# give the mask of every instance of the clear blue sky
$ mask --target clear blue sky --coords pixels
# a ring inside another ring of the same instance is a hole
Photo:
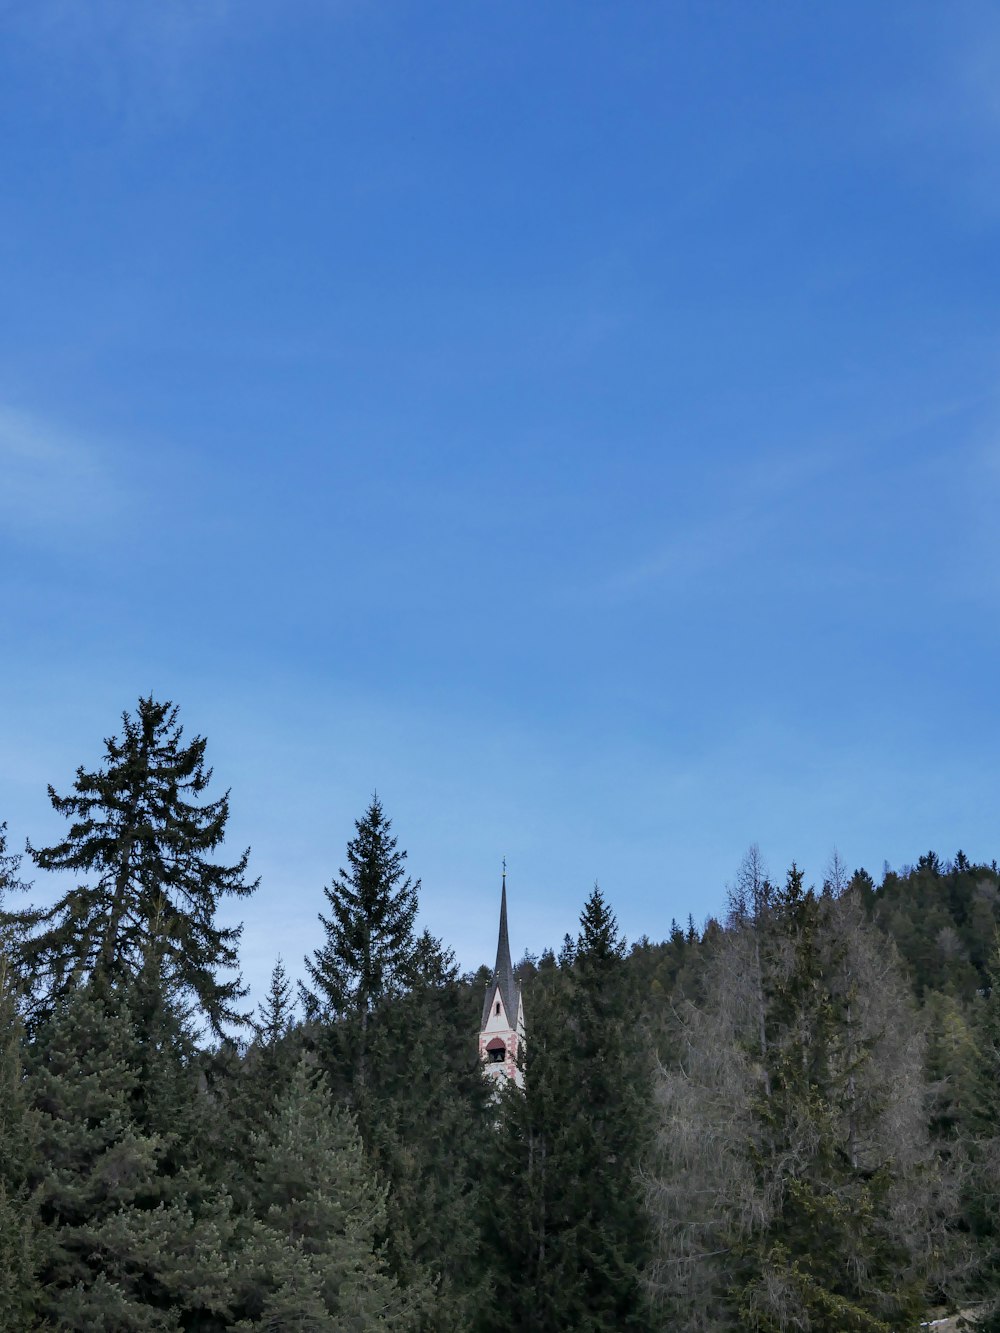
[[[997,756],[1000,745],[1000,13],[995,5],[724,3],[266,3],[4,0],[0,20],[0,808],[16,845],[57,834],[44,785],[65,790],[141,692],[176,700],[189,731],[206,734],[220,787],[232,786],[232,854],[250,842],[262,890],[245,911],[245,972],[257,988],[280,949],[293,971],[317,941],[316,912],[357,817],[376,787],[423,884],[422,920],[472,967],[493,954],[501,856],[508,856],[513,951],[559,943],[596,877],[631,937],[718,910],[743,850],[755,839],[778,875],[794,857],[818,880],[835,845],[849,866],[913,862],[923,850],[999,856]]]

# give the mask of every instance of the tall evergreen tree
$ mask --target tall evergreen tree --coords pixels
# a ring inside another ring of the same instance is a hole
[[[431,1283],[438,1293],[426,1327],[434,1333],[465,1332],[478,1277],[475,1203],[488,1100],[477,1061],[474,1035],[478,1017],[458,983],[454,959],[430,933],[413,934],[419,885],[405,873],[406,852],[399,848],[380,801],[374,796],[347,848],[347,866],[325,891],[330,912],[321,916],[325,939],[306,964],[311,987],[303,987],[306,1038],[320,1050],[333,1095],[351,1106],[369,1156],[388,1185],[386,1255],[391,1271],[404,1290],[423,1291]]]
[[[583,908],[574,972],[574,1022],[580,1106],[571,1122],[583,1171],[566,1182],[578,1195],[569,1207],[579,1220],[573,1242],[586,1314],[580,1329],[648,1328],[649,1318],[641,1276],[650,1251],[639,1172],[650,1129],[651,1075],[637,1026],[624,964],[625,950],[615,917],[597,884]]]
[[[94,771],[79,767],[71,794],[61,797],[49,786],[51,805],[71,822],[66,838],[52,847],[29,850],[39,869],[73,872],[74,884],[51,908],[0,914],[0,927],[19,931],[17,958],[33,983],[33,1001],[44,1008],[65,994],[75,979],[100,973],[113,983],[136,981],[154,951],[163,980],[177,1004],[195,1004],[214,1031],[245,1020],[235,1007],[245,992],[238,975],[220,976],[237,968],[237,949],[242,927],[218,925],[215,914],[223,897],[249,895],[257,883],[245,881],[248,851],[232,866],[209,859],[223,840],[229,813],[228,792],[214,800],[202,800],[213,774],[205,765],[205,739],[197,736],[185,745],[175,705],[141,697],[135,715],[123,714],[121,737],[106,738],[104,764]]]
[[[373,796],[364,816],[355,822],[356,835],[347,844],[347,864],[324,891],[331,915],[318,914],[325,938],[305,964],[311,986],[299,984],[307,1021],[326,1020],[324,1039],[331,1073],[336,1065],[346,1068],[357,1101],[364,1087],[368,1070],[369,1029],[373,1014],[391,998],[400,996],[415,976],[413,927],[418,905],[419,880],[415,883],[405,874],[406,851],[400,850],[377,794]]]
[[[652,1327],[641,1274],[649,1249],[639,1173],[649,1123],[650,1076],[634,1022],[623,946],[614,916],[596,885],[582,912],[580,934],[572,948],[564,948],[562,967],[540,971],[530,992],[531,1029],[526,1042],[525,1090],[505,1089],[484,1199],[484,1222],[494,1258],[493,1283],[497,1298],[482,1310],[483,1328],[498,1333],[522,1329],[550,1333],[570,1328],[588,1333]]]
[[[28,1197],[28,1178],[36,1159],[37,1143],[34,1120],[27,1103],[19,1049],[21,1034],[11,970],[4,954],[0,948],[0,1328],[19,1329],[29,1328],[36,1296],[35,1275],[34,1211]]]
[[[971,1150],[974,1170],[971,1189],[971,1221],[980,1249],[979,1290],[988,1299],[977,1324],[982,1333],[1000,1333],[1000,935],[997,935],[989,971],[990,985],[979,1027],[980,1057],[969,1124],[973,1138]]]
[[[301,1029],[295,1023],[291,983],[279,958],[272,970],[268,991],[253,1021],[253,1039],[245,1051],[227,1042],[202,1058],[211,1110],[205,1147],[206,1167],[215,1180],[226,1184],[238,1207],[247,1208],[254,1192],[257,1162],[253,1146],[254,1140],[271,1122],[280,1099],[285,1095],[303,1046]]]
[[[292,996],[292,984],[288,977],[283,961],[279,956],[272,970],[268,991],[264,1001],[259,1004],[256,1018],[252,1024],[256,1044],[267,1050],[275,1050],[289,1033],[293,1025],[295,1005]]]
[[[253,1139],[257,1165],[254,1204],[257,1220],[238,1282],[244,1319],[239,1328],[323,1330],[403,1330],[413,1327],[413,1292],[404,1293],[388,1272],[378,1239],[385,1226],[385,1189],[376,1183],[355,1127],[346,1111],[331,1105],[325,1082],[303,1057],[262,1132]]]
[[[916,1327],[923,1309],[927,1256],[940,1241],[924,1115],[921,1042],[914,1034],[913,1013],[889,952],[868,924],[852,893],[815,895],[794,866],[764,914],[736,913],[713,948],[702,1008],[681,1004],[680,1063],[659,1079],[664,1169],[650,1196],[662,1248],[654,1276],[667,1317],[692,1330],[736,1329],[770,1333],[794,1327],[869,1331]],[[748,933],[764,932],[757,951]],[[757,997],[763,996],[763,1042]]]
[[[342,868],[324,893],[330,907],[330,916],[319,916],[325,935],[324,943],[304,962],[313,987],[302,990],[309,1014],[336,1017],[358,1014],[363,1019],[386,998],[400,993],[411,982],[414,947],[413,928],[418,904],[419,880],[415,884],[405,873],[406,852],[398,848],[378,796],[374,795],[363,817],[355,822],[356,835],[347,845],[347,869]]]
[[[365,1085],[351,1089],[360,1128],[368,1151],[387,1184],[387,1259],[403,1286],[421,1288],[431,1279],[437,1296],[423,1326],[431,1333],[467,1333],[481,1292],[477,1211],[485,1147],[491,1124],[488,1091],[480,1069],[474,1036],[478,1018],[474,997],[460,988],[453,956],[426,931],[416,940],[411,988],[373,1017]]]
[[[0,822],[0,946],[8,956],[8,966],[12,965],[16,951],[16,945],[26,929],[25,916],[32,920],[32,913],[11,911],[6,905],[12,895],[27,893],[31,886],[19,879],[19,871],[22,858],[19,854],[8,851],[7,822]]]
[[[225,1253],[230,1231],[227,1201],[220,1195],[195,1201],[198,1183],[189,1176],[164,1171],[164,1142],[138,1125],[133,1113],[139,1079],[139,1044],[126,1009],[98,977],[69,993],[34,1039],[28,1084],[38,1120],[39,1148],[33,1199],[38,1214],[39,1312],[53,1328],[136,1331],[194,1327],[208,1331],[226,1327],[231,1289]]]

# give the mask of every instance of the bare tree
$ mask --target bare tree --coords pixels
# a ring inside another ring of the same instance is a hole
[[[924,1277],[939,1253],[943,1219],[951,1206],[935,1166],[924,1123],[923,1035],[892,949],[866,918],[837,858],[821,899],[810,898],[814,930],[804,942],[766,878],[759,851],[752,847],[740,867],[725,928],[707,965],[706,1000],[700,1007],[677,1001],[670,1014],[679,1061],[658,1073],[659,1135],[657,1165],[648,1178],[648,1199],[659,1242],[649,1284],[673,1326],[693,1330],[814,1328],[800,1281],[767,1238],[801,1182],[816,1183],[843,1208],[877,1197],[877,1207],[855,1230],[847,1226],[835,1263],[873,1329],[886,1317],[901,1319],[901,1291],[918,1303]],[[790,1060],[802,1068],[814,1060],[819,1013],[824,1015],[823,1087],[800,1101],[779,1100],[773,1074],[786,1083]],[[803,990],[802,1013],[788,1006],[802,949],[809,945],[816,981]],[[828,1185],[821,1175],[826,1161],[835,1162]]]

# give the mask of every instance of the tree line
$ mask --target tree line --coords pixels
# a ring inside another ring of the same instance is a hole
[[[145,697],[122,720],[95,767],[79,767],[68,793],[48,792],[67,828],[53,847],[26,846],[27,861],[72,885],[48,907],[33,906],[22,857],[0,825],[0,1327],[16,1330],[412,1330],[416,1333],[561,1333],[565,1330],[916,1330],[931,1310],[973,1306],[981,1333],[1000,1332],[1000,885],[996,866],[928,856],[879,882],[834,860],[818,888],[795,866],[773,883],[755,847],[740,866],[723,918],[627,946],[600,887],[584,901],[576,934],[518,966],[528,1022],[523,1093],[511,1084],[496,1097],[478,1065],[476,1038],[488,968],[462,975],[444,943],[416,926],[420,889],[377,796],[358,819],[341,867],[325,889],[315,945],[295,985],[278,959],[264,1000],[250,1013],[239,971],[240,927],[220,925],[220,904],[255,892],[247,854],[224,858],[229,793],[213,796],[204,737],[185,738],[176,706]]]

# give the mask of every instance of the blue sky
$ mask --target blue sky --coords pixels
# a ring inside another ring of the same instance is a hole
[[[56,836],[45,783],[64,791],[141,692],[176,700],[189,731],[206,734],[220,787],[232,786],[232,853],[250,842],[262,890],[245,909],[245,974],[259,988],[279,950],[294,971],[317,940],[316,914],[356,818],[377,788],[422,886],[422,920],[472,967],[493,954],[500,860],[508,857],[513,950],[559,944],[596,877],[631,937],[718,910],[741,854],[756,839],[776,874],[795,857],[818,880],[835,846],[849,866],[911,863],[925,849],[996,857],[1000,566],[1000,15],[994,5],[455,3],[7,3],[0,13],[0,803],[14,843]]]

